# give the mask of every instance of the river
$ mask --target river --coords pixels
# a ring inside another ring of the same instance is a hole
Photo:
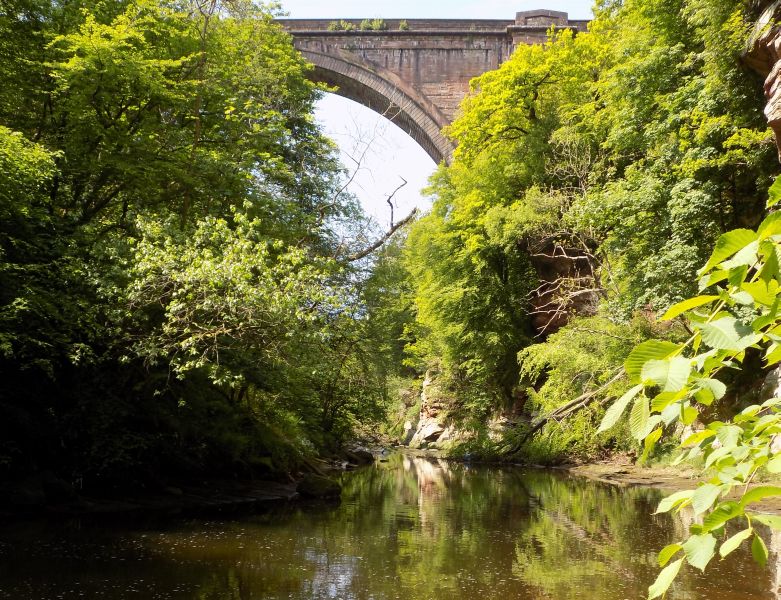
[[[650,516],[662,495],[658,490],[637,488],[623,489],[555,472],[467,465],[394,454],[389,461],[342,475],[343,497],[341,504],[291,504],[263,514],[227,520],[181,520],[125,527],[81,520],[62,523],[29,522],[0,527],[0,598],[16,600],[86,599],[138,599],[247,600],[251,599],[432,600],[551,599],[640,600],[657,574],[656,551],[683,536],[690,521],[684,516]],[[706,575],[685,567],[668,598],[675,600],[743,600],[780,598],[781,567],[774,552],[767,570],[752,564],[748,548],[742,548],[722,562],[715,558]],[[781,544],[766,534],[772,548]]]

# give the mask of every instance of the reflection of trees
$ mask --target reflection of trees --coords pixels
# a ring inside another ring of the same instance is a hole
[[[620,488],[567,477],[552,477],[546,473],[529,473],[525,479],[535,507],[517,543],[513,573],[538,590],[532,598],[597,598],[604,600],[645,597],[647,588],[658,573],[656,554],[665,545],[685,538],[694,519],[692,514],[651,516],[662,496],[659,491],[640,488]],[[709,569],[707,576],[688,568],[680,578],[671,597],[675,600],[715,598],[730,600],[767,598],[767,574],[752,564],[746,547],[740,552]]]
[[[125,535],[108,545],[95,545],[94,556],[112,556],[120,559],[68,562],[67,578],[78,579],[89,597],[90,585],[111,585],[116,600],[137,596],[127,591],[139,581],[154,582],[154,596],[183,600],[266,600],[339,598],[343,600],[494,599],[498,598],[619,600],[641,598],[656,575],[656,552],[667,543],[683,538],[691,519],[672,520],[669,515],[649,518],[662,494],[653,490],[621,489],[547,472],[479,467],[395,455],[390,462],[343,475],[342,505],[296,505],[235,522],[196,522],[167,531]],[[710,568],[707,577],[686,569],[677,583],[670,600],[754,600],[769,598],[769,573],[751,564],[747,546]],[[43,568],[37,563],[19,560],[13,568],[30,569],[29,581]],[[0,564],[0,590],[5,584]],[[781,541],[772,539],[771,547],[781,546]],[[48,570],[47,576],[67,579]],[[777,580],[781,569],[772,571]]]

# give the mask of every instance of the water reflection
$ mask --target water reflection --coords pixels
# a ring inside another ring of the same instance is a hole
[[[422,600],[492,598],[622,600],[643,598],[657,571],[655,556],[659,548],[683,536],[691,518],[649,517],[661,494],[638,488],[624,490],[548,472],[478,467],[398,455],[389,462],[343,476],[344,500],[340,506],[293,506],[244,520],[177,523],[165,528],[122,531],[86,526],[68,529],[29,525],[0,531],[0,598],[40,600],[66,598],[242,600],[267,599]],[[744,600],[777,598],[781,567],[763,570],[752,564],[745,547],[704,575],[687,570],[671,594],[672,599]],[[771,548],[781,548],[781,538],[772,538]]]

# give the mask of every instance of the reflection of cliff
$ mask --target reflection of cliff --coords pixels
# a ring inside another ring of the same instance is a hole
[[[773,598],[777,600],[781,598],[781,532],[771,529],[768,536],[764,537],[768,542],[768,547],[770,551],[769,563],[768,567],[771,573],[771,588],[773,592]]]
[[[438,534],[437,511],[448,491],[448,487],[452,474],[448,465],[442,461],[437,461],[416,457],[406,458],[414,471],[418,484],[418,508],[421,527],[425,532],[434,535]]]

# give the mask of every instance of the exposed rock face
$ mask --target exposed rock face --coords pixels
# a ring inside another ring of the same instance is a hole
[[[409,442],[409,447],[420,448],[432,443],[437,442],[446,429],[440,422],[445,415],[445,404],[434,383],[434,376],[432,372],[428,371],[423,382],[421,394],[421,406],[419,419],[416,430]]]
[[[765,113],[769,125],[775,133],[777,144],[781,153],[781,0],[770,1],[763,0],[758,3],[762,13],[756,24],[744,57],[745,62],[762,75],[766,77],[764,89],[767,102]]]

